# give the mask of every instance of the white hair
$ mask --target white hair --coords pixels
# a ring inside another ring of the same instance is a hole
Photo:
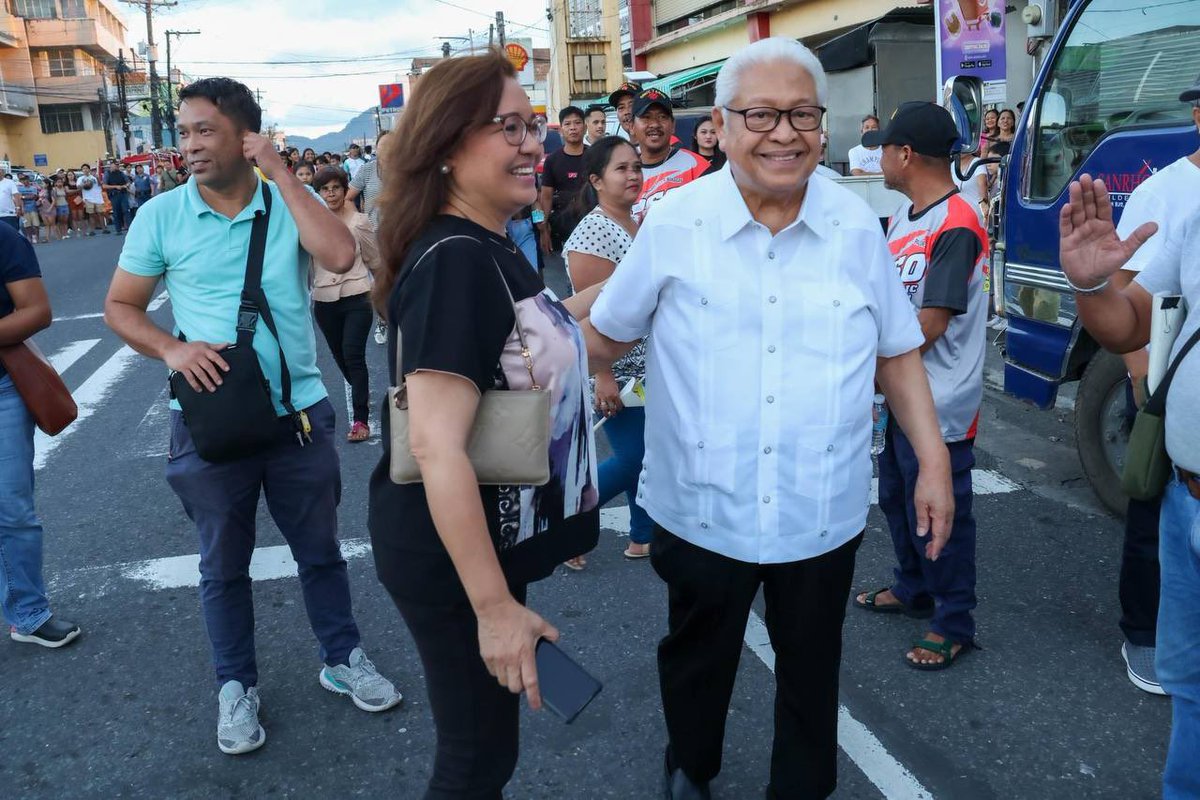
[[[725,107],[735,99],[743,72],[749,67],[770,63],[787,62],[801,67],[812,77],[817,93],[817,102],[824,107],[827,96],[827,80],[825,72],[817,56],[800,42],[786,37],[769,37],[750,44],[737,52],[726,61],[717,74],[714,106]]]

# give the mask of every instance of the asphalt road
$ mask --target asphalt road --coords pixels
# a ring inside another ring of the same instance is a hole
[[[317,686],[318,658],[294,576],[256,581],[257,638],[267,745],[255,754],[231,759],[214,746],[216,696],[195,586],[195,534],[163,477],[167,441],[164,366],[127,352],[98,316],[121,240],[104,236],[38,247],[57,322],[36,338],[46,353],[67,364],[64,376],[81,401],[81,421],[39,449],[38,505],[46,530],[45,568],[55,610],[85,627],[81,641],[60,652],[0,641],[0,796],[7,798],[419,797],[431,762],[433,733],[419,661],[401,620],[377,581],[365,541],[366,477],[380,456],[378,441],[340,447],[345,490],[339,518],[359,623],[370,658],[407,696],[402,708],[371,716]],[[1157,796],[1170,719],[1169,703],[1136,690],[1123,675],[1116,591],[1122,528],[1092,497],[1074,455],[1070,408],[1040,413],[988,389],[978,443],[979,467],[989,494],[977,496],[980,651],[945,673],[919,674],[900,663],[908,642],[924,631],[916,621],[847,612],[843,663],[843,726],[838,798],[1149,798]],[[530,589],[530,604],[562,629],[563,645],[606,684],[603,693],[573,726],[546,714],[525,713],[521,761],[508,795],[514,798],[656,798],[664,739],[653,650],[665,627],[665,590],[646,562],[624,562],[617,511],[584,573],[560,572]],[[713,786],[716,798],[761,798],[768,774],[773,690],[770,650],[750,631],[729,719],[723,771]],[[855,586],[869,590],[889,581],[892,559],[882,516],[874,509],[858,562]],[[263,511],[258,544],[266,574],[283,541]],[[344,386],[322,342],[321,366],[338,409],[344,409]],[[386,389],[384,348],[369,345],[374,397]],[[169,326],[168,302],[153,317]]]

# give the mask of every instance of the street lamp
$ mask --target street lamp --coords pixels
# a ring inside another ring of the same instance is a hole
[[[177,134],[175,124],[175,112],[173,96],[173,81],[171,65],[171,38],[186,35],[198,35],[201,31],[193,30],[182,31],[166,30],[167,42],[167,115],[172,147],[177,147]]]

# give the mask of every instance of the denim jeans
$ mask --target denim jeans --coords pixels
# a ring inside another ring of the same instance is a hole
[[[506,228],[509,236],[525,256],[533,271],[538,272],[538,246],[537,237],[531,219],[511,220],[507,222]]]
[[[20,634],[29,634],[39,628],[51,615],[46,596],[42,569],[43,531],[34,510],[33,420],[8,375],[0,377],[0,599],[4,617]]]
[[[1182,800],[1200,797],[1200,692],[1200,501],[1192,497],[1185,485],[1174,479],[1164,496],[1160,526],[1161,593],[1158,620],[1156,668],[1161,685],[1172,698],[1172,729],[1163,787],[1163,800]]]
[[[972,439],[948,444],[955,506],[952,534],[936,562],[925,557],[926,537],[918,537],[914,499],[919,467],[913,446],[893,419],[888,425],[886,449],[879,457],[879,505],[888,522],[898,563],[891,591],[906,606],[923,607],[932,600],[935,608],[930,630],[956,643],[974,643],[975,627],[972,612],[976,605],[976,521],[973,515],[972,469],[975,463]]]
[[[260,493],[265,493],[268,509],[287,543],[298,568],[301,589],[311,627],[319,642],[319,657],[328,665],[345,664],[360,638],[352,612],[347,569],[337,538],[337,510],[341,491],[340,466],[333,440],[335,421],[334,409],[327,398],[306,410],[312,424],[311,443],[300,447],[289,419],[280,418],[277,441],[257,455],[226,463],[210,463],[199,457],[180,411],[171,411],[171,438],[167,480],[198,530],[200,554],[200,596],[218,684],[237,679],[247,688],[258,684],[254,639],[254,610],[249,569],[256,538],[255,524]]]
[[[624,409],[607,421],[604,427],[614,454],[598,467],[599,501],[602,507],[622,492],[626,493],[630,514],[630,539],[637,544],[650,544],[654,524],[649,516],[636,502],[637,489],[645,451],[645,409],[640,407]]]
[[[109,195],[110,203],[112,207],[112,219],[114,232],[119,232],[128,228],[130,216],[129,197],[125,192],[115,191]]]

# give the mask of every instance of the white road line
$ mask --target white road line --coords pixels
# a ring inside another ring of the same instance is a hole
[[[890,754],[874,734],[864,725],[852,717],[847,708],[843,704],[839,709],[838,732],[838,744],[871,782],[889,800],[932,800],[932,796],[910,772]],[[748,648],[774,673],[775,654],[771,646],[768,632],[761,618],[752,610],[748,619],[744,639]]]
[[[55,437],[50,437],[38,430],[35,435],[35,448],[34,465],[35,471],[43,468],[51,454],[100,406],[115,383],[134,362],[138,354],[126,345],[119,350],[102,365],[77,389],[72,393],[78,408],[78,417],[74,423]]]
[[[999,473],[992,470],[972,470],[973,496],[1010,493],[1021,490],[1023,487]],[[878,479],[873,479],[870,494],[870,502],[873,506],[878,504]]]
[[[53,323],[66,322],[87,319],[103,318],[103,312],[97,312],[77,315],[53,318]]]
[[[61,375],[101,341],[100,339],[86,339],[73,342],[48,357],[49,361],[56,371]]]
[[[157,310],[169,300],[169,295],[168,291],[164,290],[149,303],[147,307],[147,312],[152,312]]]

